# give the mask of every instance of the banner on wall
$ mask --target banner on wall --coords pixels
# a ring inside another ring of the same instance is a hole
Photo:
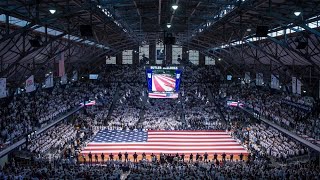
[[[245,78],[244,79],[245,83],[250,83],[251,79],[250,74],[250,72],[245,72]]]
[[[64,52],[61,52],[59,62],[59,74],[58,72],[59,76],[60,77],[64,76],[65,72],[65,61]]]
[[[53,74],[49,74],[46,78],[45,83],[45,88],[49,88],[53,87],[54,84],[53,79]]]
[[[25,88],[27,93],[34,91],[35,89],[34,75],[32,75],[26,80],[25,84]]]
[[[256,85],[258,86],[262,86],[264,82],[263,81],[263,73],[256,73]]]
[[[280,87],[279,80],[279,75],[275,75],[271,74],[271,88],[274,89],[278,89],[279,91]]]
[[[0,78],[0,98],[2,98],[6,97],[6,78]]]
[[[297,93],[297,78],[296,77],[292,77],[292,93],[295,94]]]

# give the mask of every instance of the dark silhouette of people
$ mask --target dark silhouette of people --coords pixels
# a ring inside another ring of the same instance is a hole
[[[95,162],[98,163],[98,156],[99,155],[95,154]]]
[[[125,157],[125,162],[129,161],[128,160],[128,153],[126,151],[124,155]]]
[[[137,158],[138,156],[136,152],[133,154],[134,162],[137,162]]]
[[[207,152],[205,152],[204,157],[204,161],[207,162],[208,156]]]
[[[109,158],[112,162],[113,160],[114,154],[113,156],[112,152],[109,156]]]
[[[105,157],[103,153],[101,155],[102,162],[104,163],[104,159]]]
[[[142,158],[142,159],[146,159],[146,155],[143,151]]]
[[[176,157],[179,157],[179,155],[180,154],[176,153]]]
[[[88,156],[89,158],[89,163],[92,164],[92,153],[90,151]]]
[[[248,160],[246,161],[250,162],[251,158],[251,153],[249,153],[248,156]]]
[[[216,152],[214,155],[214,160],[218,160],[217,159],[218,156]]]
[[[243,154],[241,152],[239,156],[240,160],[241,162],[243,159]]]
[[[226,159],[226,153],[223,153],[222,156],[222,160],[225,161]]]
[[[184,163],[184,156],[185,158],[184,152],[182,155],[181,153],[181,158]]]
[[[196,157],[196,161],[198,161],[200,156],[197,152]]]
[[[84,164],[86,164],[86,156],[84,154],[83,157]]]
[[[119,161],[122,161],[122,155],[120,151],[118,154],[118,157]]]
[[[230,154],[230,161],[233,161],[233,154]]]
[[[193,162],[193,154],[191,153],[189,157],[189,162]]]

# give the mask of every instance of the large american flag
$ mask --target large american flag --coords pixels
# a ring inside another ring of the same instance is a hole
[[[180,131],[160,130],[138,131],[103,130],[98,132],[94,139],[82,150],[81,154],[87,155],[90,151],[93,154],[102,154],[100,153],[108,154],[112,153],[114,154],[127,152],[129,154],[136,152],[141,155],[144,151],[148,156],[152,153],[157,154],[164,153],[168,154],[183,153],[187,154],[194,153],[204,154],[206,151],[209,155],[214,153],[221,154],[223,153],[236,155],[241,153],[246,154],[248,153],[241,144],[231,137],[230,133],[223,131]]]

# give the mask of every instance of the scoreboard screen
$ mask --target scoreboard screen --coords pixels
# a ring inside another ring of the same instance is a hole
[[[146,70],[147,80],[148,89],[150,98],[178,98],[179,88],[180,88],[181,76],[181,69],[178,69],[178,67],[157,67],[152,66]]]

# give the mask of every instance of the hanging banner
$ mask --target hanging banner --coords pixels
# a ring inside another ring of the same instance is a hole
[[[245,83],[250,83],[251,79],[250,74],[250,72],[245,72],[245,78],[244,79]]]
[[[297,93],[297,78],[296,77],[292,77],[292,93],[295,94]]]
[[[65,61],[64,52],[61,52],[59,62],[59,74],[58,72],[59,77],[62,77],[65,73]]]
[[[53,87],[54,83],[53,82],[53,74],[51,74],[47,76],[45,82],[45,88],[49,88]]]
[[[72,81],[77,81],[78,79],[78,73],[75,69],[73,72]]]
[[[67,74],[64,74],[61,78],[61,83],[62,85],[67,84]]]
[[[298,78],[297,81],[297,94],[301,95],[301,86],[302,84],[300,80]]]
[[[6,78],[0,78],[0,98],[2,98],[6,97]]]
[[[263,74],[261,73],[256,73],[256,85],[258,86],[262,86],[264,82],[263,81]]]
[[[27,93],[34,91],[35,89],[34,75],[31,75],[26,81],[25,86],[26,84],[25,88]]]
[[[279,80],[279,75],[275,75],[271,74],[271,88],[274,89],[278,89],[279,91],[280,87]]]

